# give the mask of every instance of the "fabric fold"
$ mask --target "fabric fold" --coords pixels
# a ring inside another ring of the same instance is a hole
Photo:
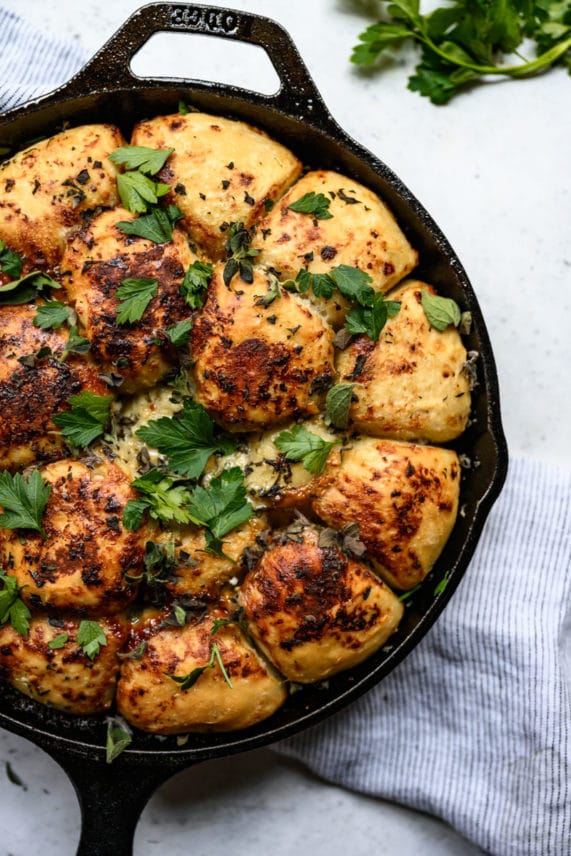
[[[350,708],[321,725],[275,746],[276,751],[295,757],[324,779],[366,794],[392,800],[441,817],[483,849],[500,856],[561,856],[571,851],[571,691],[565,640],[571,618],[571,475],[536,461],[513,461],[504,490],[492,512],[467,574],[442,616],[418,647],[376,688]]]

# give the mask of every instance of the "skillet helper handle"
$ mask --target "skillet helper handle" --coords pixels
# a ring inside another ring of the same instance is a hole
[[[177,32],[198,33],[253,44],[265,50],[280,80],[280,89],[273,96],[248,92],[248,96],[302,119],[330,118],[329,113],[311,76],[290,36],[280,24],[268,18],[236,10],[193,4],[152,3],[141,8],[130,17],[66,87],[70,94],[83,94],[101,86],[111,90],[125,86],[132,89],[141,80],[130,71],[131,60],[153,34],[161,32]]]
[[[81,810],[81,834],[76,856],[132,856],[134,837],[140,815],[155,790],[181,768],[181,764],[156,767],[127,763],[126,759],[117,759],[111,766],[100,762],[95,764],[83,758],[58,757],[57,761],[65,770],[76,790]]]

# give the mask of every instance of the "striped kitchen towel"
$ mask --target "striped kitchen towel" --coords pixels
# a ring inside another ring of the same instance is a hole
[[[64,82],[77,72],[85,60],[85,55],[80,45],[46,36],[37,29],[0,5],[0,111],[5,111],[21,103],[45,94]]]
[[[379,686],[343,712],[320,725],[273,747],[278,751],[300,760],[324,779],[366,794],[395,801],[441,817],[493,856],[569,856],[571,852],[571,473],[534,461],[512,461],[505,489],[492,511],[479,546],[461,584],[439,621],[411,654]]]

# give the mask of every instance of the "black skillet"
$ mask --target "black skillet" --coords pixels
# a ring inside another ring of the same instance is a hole
[[[288,34],[281,26],[263,17],[221,8],[156,3],[140,8],[70,82],[43,98],[11,111],[0,118],[0,145],[21,146],[31,139],[55,133],[66,123],[108,121],[119,125],[127,137],[135,120],[176,111],[180,98],[203,111],[239,118],[260,127],[291,148],[308,164],[340,170],[365,184],[383,196],[421,257],[417,273],[472,313],[473,323],[467,346],[478,353],[472,424],[454,448],[468,456],[474,466],[464,470],[461,492],[462,510],[453,532],[435,568],[408,605],[402,625],[389,647],[349,672],[335,676],[326,684],[297,691],[270,720],[238,733],[191,735],[183,748],[174,739],[138,733],[129,748],[109,766],[105,762],[106,725],[102,718],[67,716],[37,704],[5,686],[0,701],[0,725],[31,740],[51,755],[69,775],[79,795],[83,824],[78,853],[82,856],[128,856],[139,815],[153,791],[173,774],[195,763],[260,747],[291,735],[335,713],[376,684],[410,652],[432,625],[454,592],[471,558],[489,510],[501,489],[507,469],[507,451],[500,420],[497,379],[491,346],[476,297],[459,260],[434,222],[406,187],[383,163],[345,134],[331,116]],[[164,31],[208,34],[264,47],[282,83],[278,92],[269,96],[218,83],[172,79],[141,79],[130,72],[130,60],[154,33]],[[447,583],[437,595],[434,588],[446,576]]]

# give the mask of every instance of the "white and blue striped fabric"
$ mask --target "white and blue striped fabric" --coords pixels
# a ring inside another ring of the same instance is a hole
[[[533,461],[514,461],[505,488],[491,514],[478,550],[460,587],[440,620],[410,656],[374,690],[346,710],[320,725],[273,748],[300,760],[324,779],[360,792],[398,802],[441,817],[486,851],[497,856],[570,856],[571,848],[571,474]],[[79,47],[43,37],[0,6],[0,111],[53,89],[78,70],[84,58]]]

